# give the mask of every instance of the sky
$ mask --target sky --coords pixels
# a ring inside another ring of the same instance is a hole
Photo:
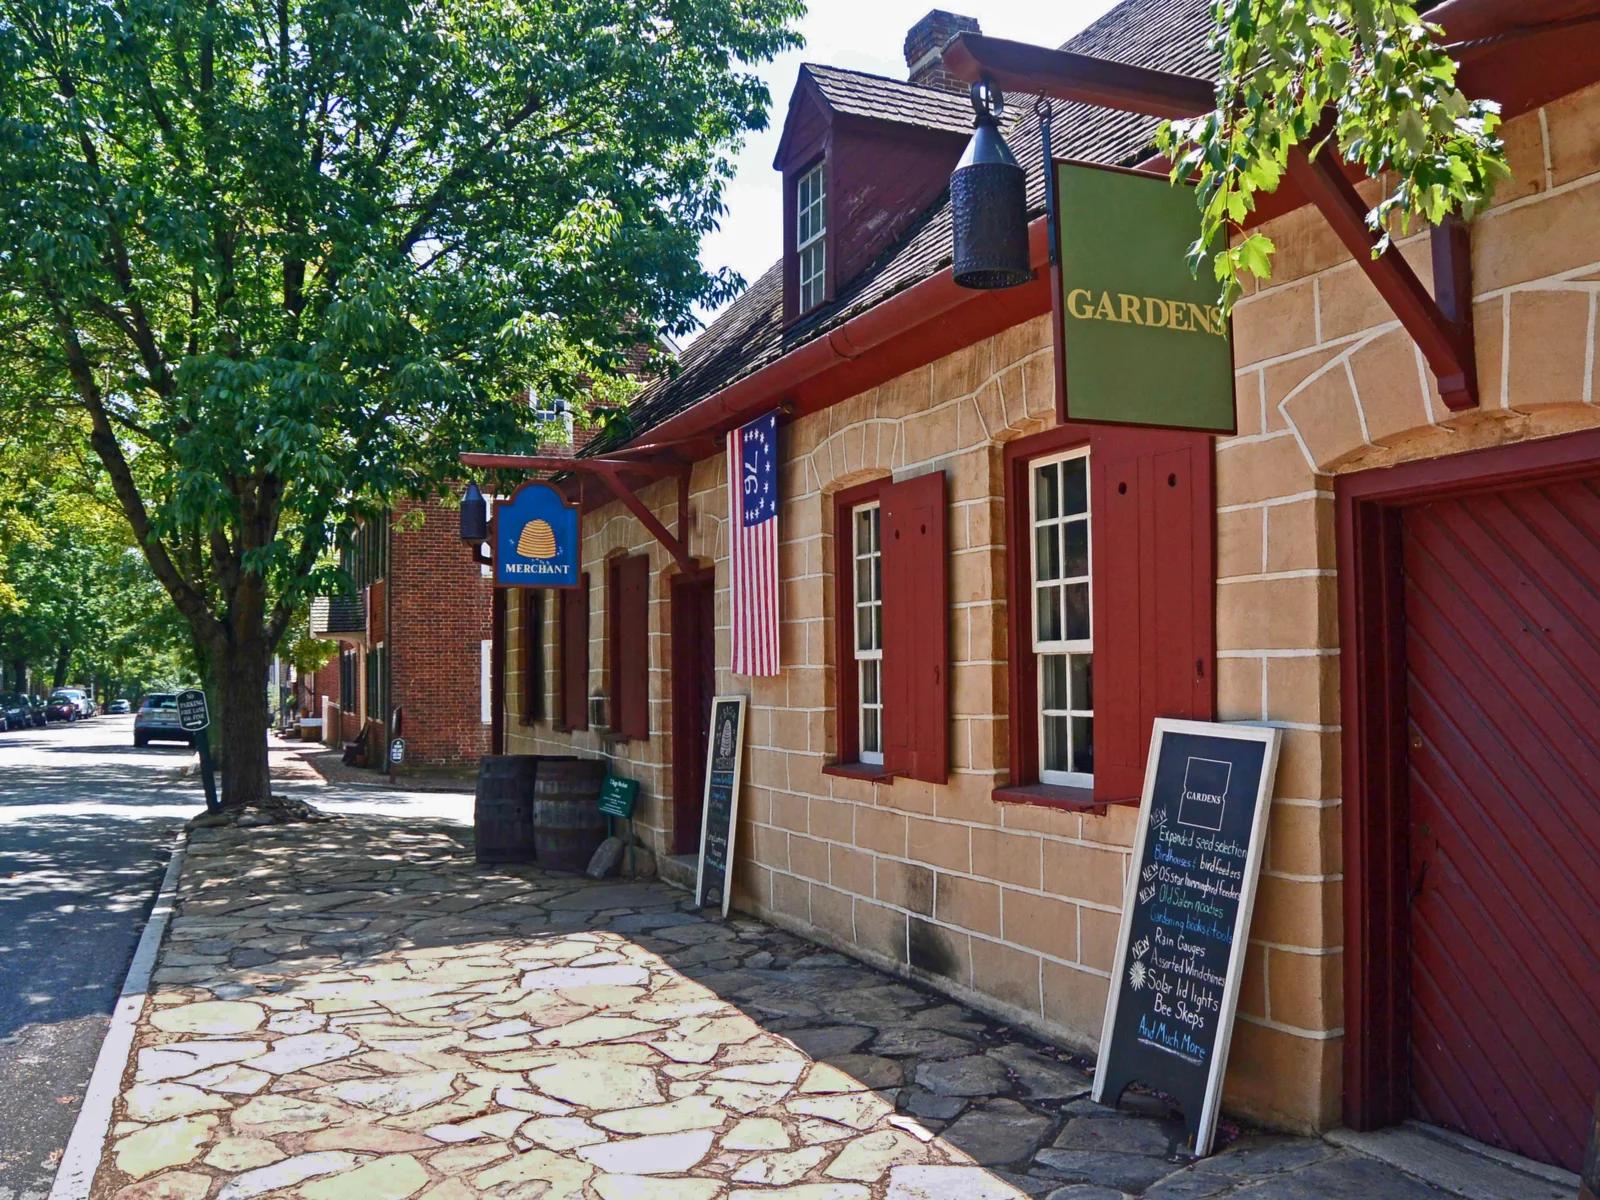
[[[800,63],[817,62],[903,79],[907,76],[902,46],[908,29],[933,7],[977,17],[984,34],[1056,46],[1113,7],[1118,0],[1006,0],[1002,3],[977,4],[969,0],[910,0],[810,0],[809,10],[798,26],[806,41],[801,49],[787,52],[759,70],[773,97],[768,130],[749,135],[737,161],[737,175],[725,191],[726,210],[719,230],[704,238],[700,260],[710,270],[731,266],[749,284],[781,255],[782,215],[781,176],[771,167]],[[700,314],[708,322],[714,314]]]

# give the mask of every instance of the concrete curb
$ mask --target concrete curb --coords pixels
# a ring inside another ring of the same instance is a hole
[[[1410,1121],[1405,1124],[1365,1133],[1340,1128],[1323,1135],[1331,1144],[1353,1150],[1397,1168],[1445,1193],[1468,1200],[1569,1200],[1577,1194],[1579,1177],[1560,1168],[1536,1162],[1445,1130]]]
[[[105,1147],[114,1106],[132,1049],[133,1040],[159,950],[170,919],[187,844],[188,832],[180,832],[149,918],[142,933],[87,1088],[82,1104],[47,1200],[87,1200]]]

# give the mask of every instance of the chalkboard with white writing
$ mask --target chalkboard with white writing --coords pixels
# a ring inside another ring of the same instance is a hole
[[[708,747],[699,867],[696,891],[697,905],[717,907],[725,917],[729,908],[731,871],[734,854],[746,698],[742,696],[720,696],[713,699],[710,739]]]
[[[1277,729],[1162,719],[1155,722],[1093,1092],[1095,1101],[1115,1104],[1128,1083],[1140,1082],[1178,1099],[1195,1155],[1209,1154],[1216,1125],[1281,736]]]

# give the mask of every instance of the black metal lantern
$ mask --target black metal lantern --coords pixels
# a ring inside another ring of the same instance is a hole
[[[481,543],[488,538],[488,521],[486,501],[476,483],[469,483],[461,504],[460,515],[460,537],[463,542],[472,543]]]
[[[999,88],[985,82],[970,87],[976,125],[970,143],[952,174],[950,183],[954,241],[953,281],[965,288],[990,290],[1019,286],[1032,280],[1029,252],[1025,173],[1000,133],[999,122],[1004,112],[1004,98]]]

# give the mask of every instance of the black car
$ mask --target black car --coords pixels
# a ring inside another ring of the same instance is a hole
[[[25,696],[18,693],[0,693],[0,732],[33,727],[36,723],[32,702]]]

